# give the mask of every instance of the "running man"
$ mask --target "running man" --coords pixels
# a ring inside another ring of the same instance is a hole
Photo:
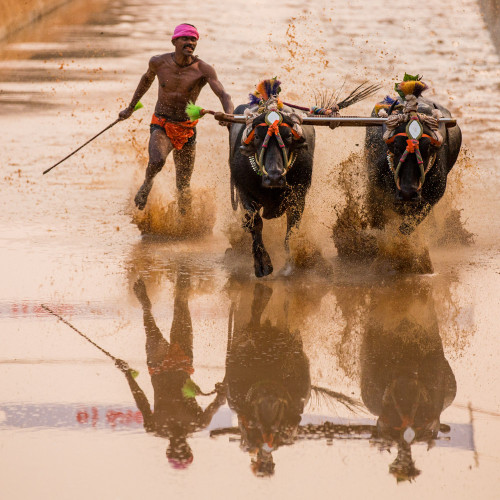
[[[225,113],[233,113],[234,108],[231,98],[219,80],[214,68],[194,55],[199,35],[196,28],[189,24],[181,24],[175,28],[172,41],[176,51],[155,56],[150,59],[148,69],[141,79],[128,107],[119,113],[119,118],[126,119],[130,117],[136,105],[152,84],[156,76],[159,80],[158,97],[150,128],[149,159],[144,182],[138,191],[134,200],[138,209],[143,210],[152,187],[154,178],[162,169],[169,153],[173,150],[173,154],[176,172],[176,185],[179,196],[179,207],[182,214],[190,205],[190,197],[189,188],[195,160],[196,126],[197,121],[191,122],[185,112],[186,105],[191,101],[195,103],[201,90],[207,83],[220,100]]]

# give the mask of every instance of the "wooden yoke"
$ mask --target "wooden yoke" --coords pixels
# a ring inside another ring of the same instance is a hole
[[[312,116],[303,117],[302,125],[327,126],[331,124],[338,124],[338,126],[355,127],[382,126],[387,120],[387,118],[377,117],[358,117],[354,116],[342,117]],[[246,124],[246,119],[244,115],[233,115],[219,112],[214,115],[216,120],[234,123]],[[447,127],[455,127],[457,123],[455,118],[441,118],[437,121]]]

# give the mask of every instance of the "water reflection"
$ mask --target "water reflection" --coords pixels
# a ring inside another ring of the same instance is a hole
[[[370,304],[361,347],[361,394],[364,403],[371,413],[379,417],[371,439],[382,451],[397,447],[397,458],[389,465],[389,471],[398,481],[411,480],[421,473],[412,458],[411,447],[417,443],[426,443],[429,449],[433,447],[440,433],[449,433],[450,427],[440,422],[441,413],[453,402],[457,390],[455,377],[445,357],[436,314],[431,285],[417,278],[406,278],[386,286],[373,288],[370,293]]]
[[[233,304],[231,311],[230,324],[234,321],[234,327],[228,333],[228,350],[226,364],[226,377],[229,405],[237,414],[242,449],[250,453],[253,473],[264,476],[273,474],[275,465],[271,453],[281,446],[293,443],[305,404],[309,400],[311,383],[309,372],[309,361],[303,350],[302,341],[299,331],[291,332],[287,324],[286,317],[262,320],[262,315],[270,300],[273,291],[271,287],[256,282],[253,288],[253,296],[249,297],[249,287],[243,289],[238,304]]]
[[[300,425],[304,418],[304,411],[313,393],[318,397],[352,409],[356,407],[356,402],[344,394],[311,384],[309,360],[305,352],[300,331],[289,327],[289,304],[301,296],[303,301],[301,311],[307,310],[308,299],[304,298],[300,287],[291,282],[286,285],[270,282],[263,284],[250,281],[238,284],[238,292],[233,298],[229,316],[228,339],[225,382],[227,386],[228,404],[237,415],[238,427],[217,429],[211,432],[211,437],[223,434],[234,434],[239,436],[241,449],[250,454],[251,470],[257,476],[264,477],[274,475],[275,465],[272,453],[282,446],[291,445],[298,439],[327,433],[328,423]],[[313,286],[308,300],[321,298],[324,289]],[[331,424],[331,428],[344,426]],[[267,318],[262,318],[267,308]],[[271,303],[273,294],[276,301]],[[301,321],[307,319],[302,315]],[[320,302],[316,300],[316,308]]]
[[[189,296],[191,289],[190,268],[180,265],[177,271],[174,294],[173,317],[169,341],[164,338],[153,317],[151,304],[144,281],[139,278],[134,285],[134,292],[142,307],[146,341],[147,364],[154,392],[154,408],[152,412],[146,396],[133,377],[130,370],[125,371],[126,376],[135,401],[143,416],[144,430],[169,440],[166,455],[171,466],[178,469],[187,467],[193,460],[193,454],[187,439],[189,435],[207,427],[218,409],[226,400],[224,384],[218,384],[215,391],[217,396],[204,411],[195,399],[201,392],[191,378],[193,372],[193,331],[189,305]]]

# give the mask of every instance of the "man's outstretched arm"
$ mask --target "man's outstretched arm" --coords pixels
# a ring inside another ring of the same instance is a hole
[[[125,375],[135,401],[138,408],[141,412],[143,417],[144,429],[148,432],[154,432],[154,423],[153,414],[148,400],[145,394],[137,383],[132,375],[132,371],[126,362],[122,360],[116,360],[115,364]]]
[[[133,96],[128,107],[123,110],[118,114],[121,119],[126,119],[130,117],[133,112],[135,107],[144,94],[147,92],[154,81],[156,76],[156,71],[154,63],[154,58],[150,59],[148,69],[141,78],[141,79]]]
[[[217,75],[214,68],[207,64],[203,62],[203,68],[205,76],[210,87],[215,94],[219,99],[226,113],[232,114],[234,110],[234,106],[230,96],[225,90],[222,84],[218,79]]]

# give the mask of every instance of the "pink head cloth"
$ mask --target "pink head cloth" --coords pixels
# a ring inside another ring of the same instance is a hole
[[[195,37],[198,41],[199,37],[199,33],[195,27],[188,24],[181,24],[177,26],[176,25],[172,39],[173,40],[177,38],[185,36],[188,37]]]

